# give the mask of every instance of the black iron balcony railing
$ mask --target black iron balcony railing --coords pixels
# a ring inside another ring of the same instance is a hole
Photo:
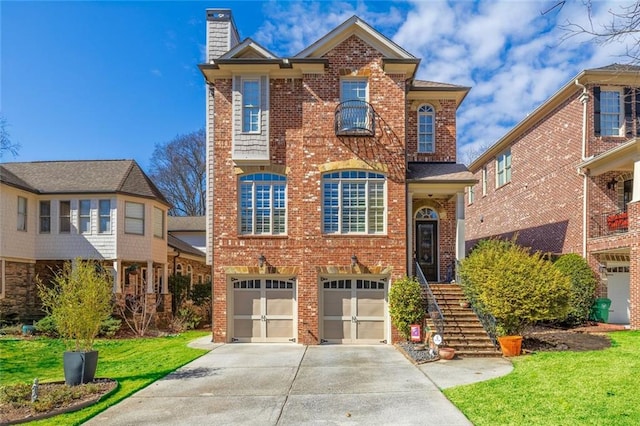
[[[628,212],[624,210],[614,211],[592,216],[592,221],[594,222],[592,236],[594,238],[629,232],[628,231]]]
[[[337,136],[375,136],[375,116],[373,108],[370,104],[364,101],[356,100],[351,100],[340,103],[336,108],[335,113],[335,132]]]

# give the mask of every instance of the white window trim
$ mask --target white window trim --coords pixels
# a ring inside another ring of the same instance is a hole
[[[97,214],[98,218],[98,234],[111,234],[113,229],[112,224],[113,223],[111,213],[112,210],[111,207],[112,204],[111,199],[98,199],[98,210]],[[109,209],[108,214],[102,216],[100,207],[102,202],[109,202]],[[109,218],[109,225],[108,230],[103,230],[101,226],[102,218]]]
[[[348,100],[344,98],[343,87],[343,83],[350,81],[350,82],[357,81],[365,83],[365,99],[349,99],[352,100],[361,100],[369,103],[369,79],[366,77],[341,77],[339,86],[340,88],[340,102],[344,102]]]
[[[436,136],[435,127],[435,113],[436,111],[433,105],[429,104],[421,104],[417,110],[416,122],[417,134],[417,152],[420,153],[432,154],[435,153]],[[431,135],[432,137],[431,146],[431,150],[420,150],[420,118],[423,114],[425,116],[430,115],[432,118],[432,125],[433,127]],[[431,112],[423,112],[420,110],[424,107],[428,107],[431,108]]]
[[[39,211],[38,220],[38,232],[41,234],[51,234],[51,230],[52,222],[51,220],[52,216],[52,205],[51,200],[40,200],[38,204]],[[43,216],[42,211],[42,204],[44,203],[48,203],[49,205],[49,213],[47,216]],[[42,228],[42,219],[46,217],[47,219],[48,217],[49,230],[47,231],[43,231]]]
[[[487,190],[488,172],[486,164],[482,169],[482,195],[484,198],[487,194]]]
[[[82,199],[78,201],[78,228],[81,234],[87,235],[92,234],[92,222],[91,218],[92,214],[92,206],[91,208],[92,201],[88,199]],[[82,206],[83,202],[88,202],[89,206],[88,214],[83,216],[82,211]],[[87,217],[88,221],[88,231],[85,232],[82,228],[82,219]]]
[[[70,200],[60,200],[58,206],[58,234],[71,234],[72,228],[73,228],[72,217],[73,213],[72,212],[72,204]],[[69,207],[69,214],[62,216],[62,205],[68,203]],[[62,230],[63,219],[68,220],[69,228],[67,232]]]
[[[145,204],[131,201],[125,201],[125,210],[124,214],[125,216],[124,233],[132,235],[145,235]],[[127,216],[127,204],[133,204],[142,206],[142,217]],[[141,221],[142,223],[142,232],[134,232],[128,229],[127,222],[129,220],[135,220],[136,222]]]
[[[260,76],[244,76],[240,78],[240,86],[239,91],[241,96],[240,105],[241,124],[240,125],[242,134],[261,134],[262,126],[262,115],[263,111],[262,104],[262,92],[263,90],[261,78]],[[246,82],[256,82],[258,86],[257,90],[258,90],[257,96],[258,98],[258,111],[257,130],[249,130],[245,131],[245,104],[244,100],[245,96],[244,83]]]
[[[21,232],[27,232],[28,228],[27,224],[28,216],[28,200],[26,197],[18,196],[17,199],[17,206],[16,213],[17,211],[16,221],[17,219],[16,225],[16,229]],[[24,200],[24,210],[22,213],[20,206],[22,200]],[[20,226],[20,219],[23,215],[22,226]]]
[[[325,228],[325,197],[324,184],[326,181],[323,174],[321,181],[322,201],[321,222],[322,235],[351,235],[374,236],[382,236],[387,235],[388,218],[388,176],[382,173],[365,170],[340,170],[326,173],[325,175],[336,173],[349,172],[362,172],[379,174],[384,176],[384,180],[375,182],[383,182],[383,204],[382,208],[383,212],[383,229],[379,232],[371,232],[371,224],[369,220],[370,205],[369,204],[369,184],[372,180],[369,178],[345,178],[341,177],[328,179],[338,183],[338,229],[334,232],[327,232]],[[365,198],[365,232],[360,232],[344,231],[344,224],[342,219],[343,207],[342,184],[351,182],[361,182],[366,183]]]
[[[503,151],[496,156],[495,163],[495,168],[496,188],[499,188],[511,182],[512,154],[510,148]],[[505,166],[502,171],[504,174],[504,182],[500,183],[499,179],[500,171],[499,166],[500,158],[504,158],[504,162]],[[508,157],[510,159],[508,168],[506,161]],[[506,177],[507,169],[509,172],[509,178]]]
[[[288,231],[288,180],[287,176],[266,171],[265,172],[253,173],[241,176],[238,182],[238,234],[243,236],[258,235],[267,235],[282,236],[287,235]],[[256,232],[257,224],[256,191],[255,186],[261,182],[270,184],[270,211],[269,215],[270,225],[270,232]],[[273,189],[275,185],[284,185],[284,228],[282,232],[275,232],[274,215],[276,210],[275,205],[276,200]],[[242,203],[243,185],[248,185],[250,182],[252,186],[251,212],[252,216],[251,222],[252,224],[250,232],[244,232],[242,228],[243,225],[242,220],[243,210]],[[258,174],[266,174],[284,177],[284,180],[280,181],[273,180],[263,181],[252,180],[250,181],[242,181],[241,178],[253,176]]]
[[[618,87],[600,86],[600,137],[614,137],[625,136],[626,132],[625,128],[626,122],[625,118],[624,99],[624,88]],[[619,95],[619,102],[618,125],[618,134],[604,134],[604,127],[602,121],[604,115],[602,105],[602,96],[604,92],[617,92]]]
[[[165,231],[165,214],[163,210],[157,207],[153,207],[153,234],[155,238],[164,239]],[[158,219],[161,221],[158,225],[157,221]],[[157,215],[160,214],[159,218]],[[160,226],[160,229],[157,227]]]
[[[468,204],[470,205],[474,203],[475,199],[475,190],[474,185],[472,185],[468,187]]]

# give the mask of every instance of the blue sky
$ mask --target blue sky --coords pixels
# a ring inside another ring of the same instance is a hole
[[[586,11],[581,0],[567,1],[563,7],[541,14],[557,1],[374,1],[260,2],[238,1],[174,2],[162,1],[42,2],[0,1],[0,109],[7,122],[12,141],[22,145],[16,158],[6,154],[2,161],[64,160],[125,158],[137,160],[146,170],[155,145],[205,126],[204,80],[196,65],[203,62],[206,8],[230,8],[242,38],[250,37],[280,56],[293,55],[353,15],[357,15],[422,60],[417,78],[473,87],[458,113],[458,144],[471,150],[492,144],[581,70],[625,61],[623,44],[595,45],[578,36],[562,42],[561,25],[568,21],[585,23]],[[628,2],[597,1],[593,3],[596,22],[606,22],[608,12]]]

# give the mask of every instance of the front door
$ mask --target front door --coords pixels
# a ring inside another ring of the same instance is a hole
[[[424,220],[420,221],[416,221],[416,259],[421,268],[424,275],[428,282],[438,282],[438,239],[437,235],[438,229],[436,220]]]

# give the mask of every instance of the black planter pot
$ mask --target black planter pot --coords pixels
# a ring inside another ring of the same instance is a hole
[[[64,352],[63,363],[64,367],[65,383],[70,386],[75,386],[84,383],[92,382],[94,379],[97,366],[98,356],[98,351],[82,351],[80,352],[69,351]]]

